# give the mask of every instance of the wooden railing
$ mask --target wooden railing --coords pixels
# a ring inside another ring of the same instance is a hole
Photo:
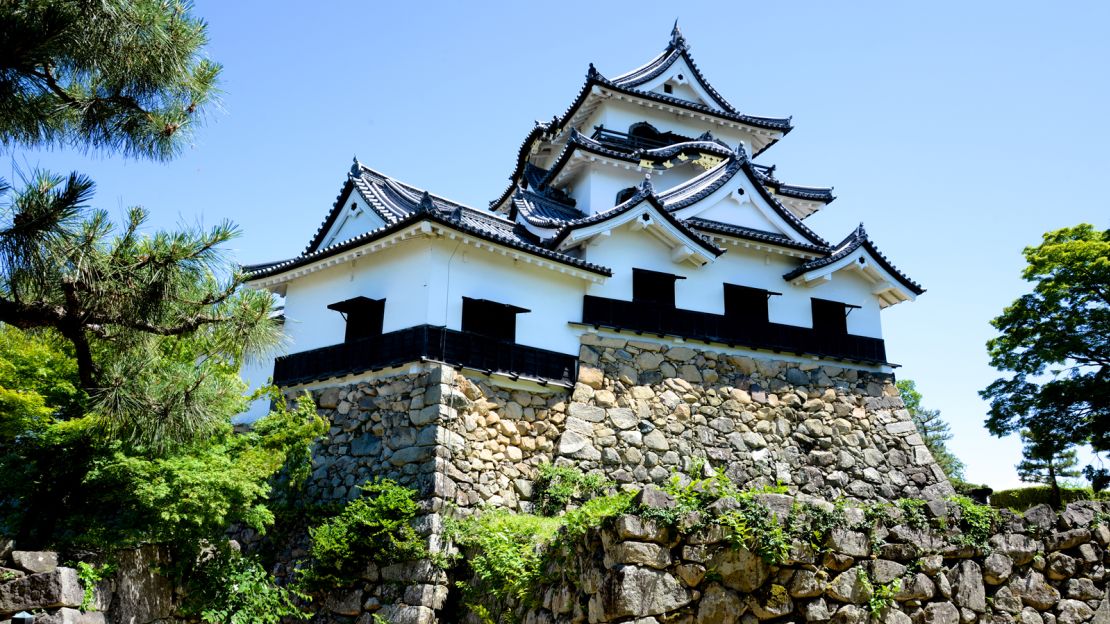
[[[847,334],[834,334],[818,332],[810,328],[774,323],[747,322],[721,315],[585,295],[583,309],[583,324],[662,335],[670,335],[723,344],[797,354],[807,354],[839,359],[871,363],[887,363],[883,339]]]
[[[453,330],[438,326],[422,325],[354,341],[287,355],[275,361],[274,384],[283,387],[386,368],[426,359],[483,371],[569,383],[576,381],[578,361],[574,356],[518,344],[495,340],[478,334]]]

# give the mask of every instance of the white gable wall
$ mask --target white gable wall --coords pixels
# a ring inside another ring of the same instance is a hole
[[[723,284],[727,283],[764,289],[784,294],[769,299],[769,315],[772,322],[812,328],[811,298],[815,297],[862,306],[848,315],[848,330],[851,334],[881,338],[879,304],[865,280],[849,273],[837,274],[831,281],[813,288],[793,286],[781,278],[802,261],[781,254],[747,250],[736,246],[726,246],[727,251],[713,262],[699,268],[686,263],[673,263],[667,247],[644,231],[634,231],[625,226],[612,231],[609,236],[596,238],[587,248],[586,260],[613,268],[613,276],[603,284],[591,285],[587,294],[629,301],[632,297],[632,268],[639,268],[680,275],[687,278],[676,282],[676,305],[680,308],[716,314],[724,313]]]
[[[708,130],[714,137],[723,141],[734,149],[740,142],[751,155],[752,135],[744,130],[725,126],[709,117],[703,119],[685,114],[672,113],[657,109],[650,109],[628,101],[611,98],[603,103],[577,130],[588,136],[593,134],[595,126],[602,125],[607,129],[623,132],[627,132],[630,126],[635,123],[646,121],[662,132],[668,131],[695,139]]]
[[[323,239],[320,247],[324,247],[341,242],[384,226],[385,222],[379,215],[368,206],[365,199],[354,189],[345,202],[337,218]]]

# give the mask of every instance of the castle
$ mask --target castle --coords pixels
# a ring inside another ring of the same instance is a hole
[[[527,509],[534,466],[543,462],[568,463],[624,483],[660,482],[698,456],[744,483],[779,482],[802,494],[863,499],[951,491],[893,389],[879,315],[885,307],[912,300],[924,290],[883,256],[861,225],[834,245],[806,226],[805,219],[835,200],[830,189],[781,183],[773,166],[755,162],[792,129],[791,120],[743,114],[712,87],[693,61],[689,45],[676,26],[664,51],[639,69],[608,79],[590,65],[584,86],[564,113],[534,127],[521,145],[508,187],[485,209],[469,208],[354,162],[330,211],[302,254],[284,261],[247,267],[250,285],[284,296],[284,326],[291,352],[248,372],[292,392],[311,390],[334,426],[318,452],[314,484],[321,497],[353,497],[356,485],[375,475],[392,475],[422,487],[436,500],[466,506],[482,503]]]

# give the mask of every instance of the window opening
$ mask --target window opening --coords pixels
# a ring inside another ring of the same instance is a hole
[[[623,203],[631,198],[637,193],[637,189],[634,187],[630,187],[621,190],[617,193],[615,206]]]
[[[344,342],[351,342],[356,340],[382,335],[385,299],[372,299],[362,296],[330,304],[326,308],[340,312],[346,323]]]
[[[642,269],[633,268],[633,301],[669,307],[675,307],[675,281],[679,279],[685,279],[685,277],[672,274]]]
[[[467,297],[463,297],[462,322],[462,331],[474,333],[494,339],[509,342],[515,342],[516,318],[517,314],[530,312],[530,310],[511,305],[484,299],[474,299]]]
[[[827,334],[847,334],[847,316],[853,310],[861,307],[841,302],[812,298],[813,327],[816,332]]]
[[[725,315],[728,319],[744,323],[759,324],[767,324],[769,320],[769,297],[774,296],[779,296],[781,293],[751,287],[729,284],[725,283],[724,288],[724,301]]]

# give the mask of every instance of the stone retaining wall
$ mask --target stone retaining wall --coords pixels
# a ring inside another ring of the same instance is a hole
[[[935,529],[909,527],[896,509],[868,529],[842,528],[833,530],[821,553],[795,540],[789,559],[780,565],[769,565],[746,548],[733,548],[718,525],[686,534],[635,516],[623,516],[580,539],[569,553],[574,563],[558,571],[565,581],[537,588],[543,606],[519,612],[525,624],[632,622],[636,624],[680,623],[685,624],[756,624],[761,621],[908,624],[1110,624],[1110,602],[1106,574],[1110,530],[1106,520],[1110,505],[1073,503],[1059,516],[1043,505],[1020,517],[1005,513],[998,533],[989,538],[989,547],[983,550],[960,545],[952,532]],[[943,501],[932,501],[927,510],[954,523],[959,512]],[[868,601],[885,588],[892,596],[889,606],[872,610]],[[764,496],[767,506],[783,511],[792,507],[790,497]],[[846,510],[850,523],[866,524],[862,510]]]

